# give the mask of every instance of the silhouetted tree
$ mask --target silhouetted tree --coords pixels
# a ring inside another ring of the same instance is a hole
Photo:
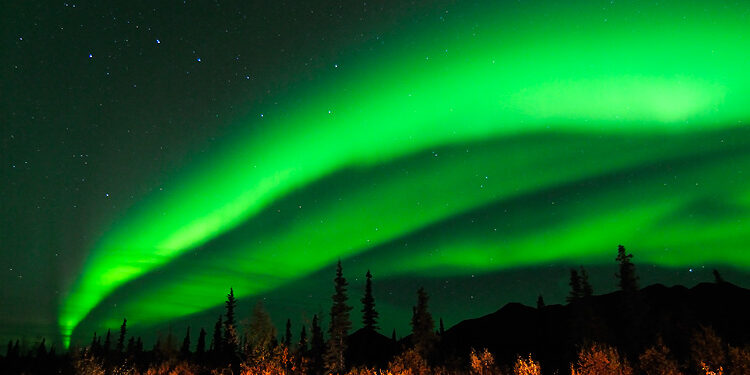
[[[306,326],[303,324],[301,329],[299,342],[298,342],[297,346],[297,350],[301,355],[305,355],[307,353],[308,349],[307,335],[306,330]]]
[[[104,344],[103,351],[104,355],[109,355],[111,347],[111,331],[112,330],[108,329]]]
[[[391,336],[392,341],[396,342],[397,340],[396,332],[395,327],[392,332],[392,338]]]
[[[232,289],[231,287],[225,303],[226,313],[226,318],[224,322],[224,330],[223,351],[230,356],[235,356],[238,349],[238,337],[235,322],[235,318],[234,309],[236,305],[236,300]]]
[[[545,307],[546,306],[542,295],[540,293],[537,300],[537,309],[541,309]]]
[[[205,351],[205,347],[206,331],[202,328],[201,328],[197,342],[196,349],[196,355],[200,358],[204,355]]]
[[[126,349],[126,355],[127,357],[131,357],[135,355],[136,349],[136,344],[135,337],[131,336],[128,341],[128,343]]]
[[[117,353],[122,353],[124,349],[126,333],[127,331],[127,320],[123,318],[123,322],[120,328],[120,333],[117,344],[116,349]]]
[[[219,354],[222,350],[222,317],[220,314],[214,328],[213,335],[211,345],[211,351],[215,354]]]
[[[313,317],[311,329],[311,333],[310,368],[313,373],[320,373],[323,368],[323,354],[325,351],[325,341],[323,335],[323,333],[317,314]]]
[[[372,276],[369,269],[366,274],[365,291],[364,297],[361,300],[363,307],[361,311],[363,314],[363,322],[364,328],[371,330],[380,330],[377,324],[377,320],[379,316],[378,312],[375,309],[375,303],[374,298],[372,294]]]
[[[19,358],[20,356],[20,344],[18,339],[16,339],[13,350],[13,354],[14,358]]]
[[[439,335],[441,336],[443,335],[445,331],[444,327],[444,323],[442,317],[439,320]]]
[[[188,358],[190,354],[190,343],[191,345],[190,336],[190,328],[188,325],[186,332],[186,334],[183,340],[180,350],[180,355],[184,358]]]
[[[91,353],[96,356],[98,356],[100,352],[99,341],[98,337],[96,332],[94,332],[90,346]]]
[[[413,314],[411,322],[412,330],[412,340],[415,350],[424,357],[428,358],[435,340],[434,331],[434,322],[432,317],[428,310],[428,305],[429,297],[423,287],[420,287],[417,292],[417,304],[413,308]]]
[[[581,266],[580,269],[581,273],[580,275],[581,291],[581,295],[584,299],[592,297],[594,292],[592,287],[589,281],[589,277],[588,273],[585,268]]]
[[[569,303],[573,303],[578,301],[582,299],[583,295],[583,291],[581,283],[581,279],[577,271],[571,268],[570,271],[570,279],[569,284],[571,289],[569,294],[566,300]]]
[[[45,338],[42,338],[42,339],[36,350],[36,358],[44,360],[47,357],[46,342]]]
[[[626,254],[626,248],[622,245],[618,245],[618,253],[616,260],[619,264],[619,272],[615,275],[618,279],[618,285],[623,292],[629,293],[633,293],[638,290],[637,281],[637,277],[635,271],[635,266],[631,261],[633,254]]]
[[[337,264],[336,275],[334,280],[335,292],[332,297],[333,301],[330,314],[331,318],[329,329],[329,339],[325,359],[327,369],[331,372],[336,373],[345,371],[346,365],[344,355],[347,348],[346,341],[351,324],[349,314],[351,307],[347,305],[348,297],[346,293],[348,284],[343,275],[340,259]]]
[[[715,281],[715,283],[720,284],[725,283],[725,281],[722,277],[717,269],[713,269],[713,274]]]
[[[287,319],[286,325],[285,334],[283,342],[286,347],[289,348],[291,347],[292,336],[291,327],[291,323],[290,319]]]

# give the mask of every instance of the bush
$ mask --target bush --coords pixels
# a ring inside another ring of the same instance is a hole
[[[541,375],[541,368],[539,362],[535,361],[530,354],[527,359],[525,359],[519,356],[516,360],[514,365],[513,370],[514,375]]]
[[[632,375],[633,371],[629,364],[623,359],[620,356],[616,350],[610,346],[602,344],[594,344],[578,352],[578,359],[575,365],[571,365],[571,375]]]
[[[645,375],[680,375],[681,373],[677,362],[671,358],[669,349],[664,344],[660,337],[655,345],[649,348],[638,357],[640,370]]]
[[[480,375],[491,375],[500,373],[495,362],[494,356],[485,348],[481,354],[477,354],[473,348],[470,354],[470,358],[471,374]]]
[[[724,347],[721,339],[711,327],[700,326],[698,330],[694,332],[691,338],[691,358],[694,365],[698,368],[699,372],[707,369],[717,369],[723,367],[726,362]]]
[[[387,373],[395,375],[424,375],[433,374],[425,359],[414,349],[410,349],[393,359],[393,361],[389,363]]]
[[[730,346],[728,350],[729,370],[729,374],[750,374],[750,347],[741,348],[737,348]]]

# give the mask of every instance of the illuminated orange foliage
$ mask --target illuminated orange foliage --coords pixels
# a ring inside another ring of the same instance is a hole
[[[516,360],[514,365],[513,370],[514,375],[541,375],[541,367],[538,361],[534,361],[530,354],[527,358],[523,358],[519,356]]]
[[[660,337],[655,345],[649,348],[639,356],[638,361],[642,373],[646,375],[681,375],[677,362],[671,358],[669,349],[664,344]]]
[[[578,359],[575,365],[571,365],[571,375],[632,375],[633,371],[629,364],[624,360],[620,356],[616,350],[610,346],[602,344],[594,344],[581,350],[578,354]]]

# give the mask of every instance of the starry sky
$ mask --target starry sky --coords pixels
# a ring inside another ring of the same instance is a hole
[[[341,258],[357,322],[365,271],[371,270],[384,333],[406,334],[416,289],[423,285],[432,296],[431,311],[450,324],[494,311],[511,300],[532,304],[541,293],[550,304],[564,302],[569,267],[586,265],[597,293],[613,291],[617,244],[624,244],[634,255],[642,283],[691,284],[711,280],[714,267],[737,285],[750,286],[747,221],[750,217],[750,44],[750,5],[727,1],[386,1],[213,1],[106,3],[92,1],[10,2],[0,17],[0,205],[0,339],[21,338],[31,342],[43,336],[60,347],[87,342],[93,332],[117,327],[126,316],[133,332],[149,340],[166,331],[212,325],[230,286],[240,298],[240,316],[247,316],[255,302],[262,299],[279,327],[289,317],[296,328],[328,310],[335,262]]]

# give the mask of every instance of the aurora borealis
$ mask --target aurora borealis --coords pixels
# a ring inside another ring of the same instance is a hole
[[[169,144],[164,163],[144,163],[142,139],[88,138],[91,143],[123,146],[124,154],[109,158],[124,167],[99,166],[97,183],[129,196],[103,211],[91,200],[89,215],[49,216],[40,220],[79,220],[84,239],[68,242],[80,252],[59,268],[55,312],[61,344],[86,340],[92,331],[114,326],[124,317],[134,324],[154,326],[199,315],[218,307],[229,286],[247,300],[309,285],[323,285],[317,293],[328,295],[331,264],[341,258],[347,275],[362,275],[371,268],[377,280],[430,279],[441,282],[539,267],[586,264],[596,268],[611,263],[618,242],[636,253],[639,267],[681,270],[707,265],[734,269],[740,285],[749,283],[746,221],[750,216],[750,180],[745,175],[750,163],[750,39],[750,5],[728,2],[554,1],[488,2],[390,9],[391,3],[376,4],[356,17],[353,6],[327,4],[328,13],[363,20],[364,28],[387,29],[388,38],[326,40],[324,31],[336,22],[323,17],[298,21],[296,17],[265,25],[270,36],[259,44],[271,46],[285,21],[309,29],[305,36],[288,35],[282,45],[299,45],[306,38],[323,35],[316,45],[299,47],[299,56],[276,55],[303,62],[302,51],[318,48],[336,51],[318,63],[257,69],[263,73],[234,74],[235,80],[276,82],[279,90],[239,89],[216,78],[231,63],[216,62],[210,79],[183,85],[196,88],[173,105],[156,93],[167,92],[175,79],[141,72],[151,91],[139,94],[163,105],[141,112],[132,93],[95,121],[108,122],[113,114],[111,129],[126,129],[131,121],[142,121],[162,129],[152,142]],[[207,121],[197,107],[215,107],[219,100],[229,100],[241,113],[225,110],[209,121],[218,130],[182,131],[164,112],[179,111],[184,125]],[[183,75],[172,49],[152,59]],[[410,305],[379,295],[385,309],[408,309]],[[288,311],[320,308],[296,301],[279,309]],[[4,167],[11,179],[22,180],[9,172],[22,159],[19,152]],[[274,60],[259,49],[250,53],[252,61]],[[213,59],[193,53],[191,64],[210,64]],[[196,28],[206,30],[225,21],[219,17]],[[226,42],[226,49],[243,49],[240,38]],[[114,99],[124,87],[104,91]],[[146,38],[168,46],[169,38]],[[211,36],[192,38],[213,45]],[[536,297],[537,289],[515,294]],[[142,167],[150,172],[122,173]],[[187,76],[201,74],[194,66]],[[79,111],[70,105],[63,113]]]

